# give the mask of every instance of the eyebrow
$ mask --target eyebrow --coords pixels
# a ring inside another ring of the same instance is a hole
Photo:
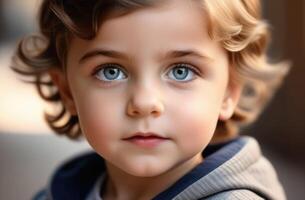
[[[88,59],[92,57],[98,56],[102,56],[120,59],[124,59],[129,57],[128,56],[121,52],[120,52],[113,50],[107,49],[103,49],[99,48],[101,49],[95,49],[86,53],[80,58],[79,63],[81,63]],[[183,50],[174,50],[170,51],[165,54],[164,58],[176,58],[189,56],[196,57],[203,59],[213,60],[212,59],[212,58],[196,50],[192,49],[187,49]]]
[[[196,50],[188,49],[186,50],[177,50],[169,51],[165,56],[165,58],[176,58],[180,57],[191,56],[201,58],[207,58],[211,59],[210,57],[205,54],[202,53]]]

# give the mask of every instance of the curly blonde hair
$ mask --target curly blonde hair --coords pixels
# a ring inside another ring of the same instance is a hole
[[[28,82],[34,83],[40,95],[45,101],[61,105],[61,109],[56,113],[45,112],[45,118],[48,124],[56,133],[65,135],[73,139],[77,139],[82,135],[77,116],[69,114],[63,103],[58,90],[52,80],[48,78],[50,69],[59,68],[65,71],[67,51],[71,35],[90,40],[94,38],[98,30],[100,22],[115,11],[116,15],[123,15],[144,7],[152,6],[163,1],[148,0],[43,0],[40,10],[39,21],[40,35],[32,35],[21,40],[14,55],[12,69],[18,73],[31,78]],[[261,17],[261,5],[259,0],[193,0],[201,2],[204,11],[208,19],[208,31],[211,38],[218,41],[227,52],[231,68],[231,80],[243,85],[243,91],[238,104],[232,117],[226,121],[219,121],[214,136],[214,141],[234,137],[241,126],[249,124],[255,120],[277,88],[288,71],[287,64],[270,64],[267,59],[266,52],[269,39],[269,26]]]

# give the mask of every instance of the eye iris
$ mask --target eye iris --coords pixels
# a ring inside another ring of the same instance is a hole
[[[180,68],[182,67],[178,68],[175,68],[174,71],[174,76],[178,79],[185,79],[186,78],[188,74],[188,70],[185,68]]]
[[[113,68],[107,68],[104,70],[104,74],[107,79],[114,79],[118,77],[119,75],[118,71],[120,70]]]

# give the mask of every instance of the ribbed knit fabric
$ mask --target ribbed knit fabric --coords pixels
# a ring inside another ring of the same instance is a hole
[[[173,199],[178,200],[195,200],[203,198],[211,200],[226,199],[264,199],[285,200],[286,198],[283,190],[278,180],[277,176],[273,167],[267,159],[261,155],[261,152],[257,142],[253,138],[245,137],[247,141],[246,145],[233,157],[222,165],[210,173],[191,185],[177,196]]]

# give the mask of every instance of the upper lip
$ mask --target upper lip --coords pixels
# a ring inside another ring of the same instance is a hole
[[[124,140],[133,138],[134,137],[156,137],[165,139],[169,139],[168,138],[161,135],[157,133],[153,132],[136,132],[134,133],[129,136],[124,138]]]

